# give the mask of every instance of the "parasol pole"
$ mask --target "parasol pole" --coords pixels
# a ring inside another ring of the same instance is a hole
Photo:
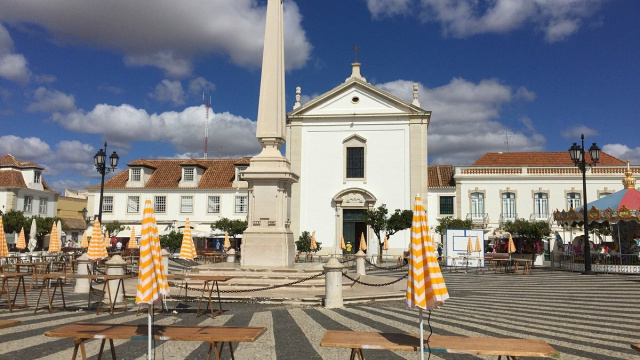
[[[148,304],[148,352],[147,350],[148,357],[147,355],[148,360],[152,360],[152,338],[153,310],[153,304]]]
[[[423,315],[422,308],[419,308],[419,321],[420,341],[420,360],[424,360],[424,340],[423,321]]]

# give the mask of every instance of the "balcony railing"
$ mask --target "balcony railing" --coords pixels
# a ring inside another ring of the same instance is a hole
[[[545,213],[540,214],[532,213],[529,218],[530,221],[540,221],[551,222],[551,215],[549,214],[543,214]]]
[[[518,217],[517,218],[517,213],[512,213],[506,214],[502,213],[501,215],[500,213],[500,223],[502,224],[509,221],[515,221]]]
[[[471,220],[474,225],[482,225],[484,228],[489,222],[489,215],[486,213],[468,213],[466,217],[467,220]]]

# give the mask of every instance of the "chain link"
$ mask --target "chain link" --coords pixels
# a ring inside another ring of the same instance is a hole
[[[407,264],[408,263],[403,263],[402,265],[387,267],[383,267],[377,266],[377,265],[370,262],[370,260],[366,259],[364,260],[371,266],[372,266],[377,269],[386,270],[397,270],[402,268],[406,266]]]
[[[294,285],[317,278],[325,274],[326,273],[322,272],[311,276],[307,278],[301,279],[288,283],[284,284],[280,284],[266,287],[254,289],[227,290],[220,290],[219,293],[245,293],[249,292],[269,290]],[[179,285],[173,282],[168,282],[169,286],[192,291],[202,291],[202,288],[195,288]]]
[[[374,287],[381,287],[391,285],[401,281],[409,275],[405,275],[395,280],[391,281],[387,283],[376,284],[366,283],[359,280],[351,277],[345,273],[343,273],[343,276],[350,280],[362,285]]]

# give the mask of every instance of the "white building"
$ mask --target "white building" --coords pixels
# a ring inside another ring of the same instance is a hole
[[[0,209],[3,213],[12,210],[23,211],[25,217],[37,216],[44,217],[52,217],[56,216],[57,208],[57,202],[59,194],[48,187],[42,176],[43,167],[32,162],[21,162],[12,155],[8,154],[0,158]]]
[[[371,85],[360,74],[360,63],[353,63],[351,75],[345,82],[303,105],[300,104],[300,88],[298,88],[294,108],[288,115],[286,124],[287,138],[286,156],[291,163],[291,170],[300,176],[300,181],[292,186],[291,209],[291,226],[295,240],[304,231],[315,231],[317,241],[321,243],[321,253],[340,253],[340,236],[344,235],[345,242],[352,244],[352,252],[359,250],[359,240],[363,232],[368,240],[369,253],[378,253],[376,237],[363,223],[364,211],[385,204],[391,214],[396,209],[412,209],[415,195],[420,194],[425,200],[427,195],[427,131],[431,113],[421,108],[417,98],[417,86],[414,85],[414,103],[409,103]],[[407,230],[394,235],[389,242],[390,254],[397,253],[407,248],[411,232]]]
[[[222,218],[246,220],[248,206],[247,182],[238,180],[240,172],[248,166],[249,158],[240,159],[139,159],[127,164],[128,169],[117,174],[105,182],[102,210],[102,223],[117,221],[126,226],[133,227],[139,236],[144,203],[148,198],[152,201],[158,226],[160,232],[176,229],[184,225],[188,217],[196,237],[211,237],[218,235],[211,231],[210,224]],[[91,219],[99,214],[100,185],[88,187],[88,200],[87,207]],[[129,237],[129,232],[124,236]]]

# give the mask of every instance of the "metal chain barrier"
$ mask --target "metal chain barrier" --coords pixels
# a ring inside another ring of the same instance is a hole
[[[387,283],[375,284],[367,283],[360,281],[357,279],[351,277],[345,273],[343,273],[343,276],[350,280],[362,285],[374,287],[381,287],[391,285],[401,281],[409,275],[405,275],[395,280],[391,281]]]
[[[261,288],[253,289],[229,290],[220,290],[219,293],[244,293],[258,291],[270,290],[293,285],[317,278],[325,274],[325,272],[322,272],[311,276],[307,278],[297,280],[290,283],[275,285]],[[172,282],[168,282],[169,286],[178,288],[185,289],[192,291],[202,291],[202,288],[195,288],[183,286]]]
[[[365,258],[365,261],[371,266],[372,266],[377,269],[386,270],[397,270],[402,268],[406,266],[408,264],[406,263],[402,264],[402,265],[387,267],[381,267],[374,264],[369,260]]]

